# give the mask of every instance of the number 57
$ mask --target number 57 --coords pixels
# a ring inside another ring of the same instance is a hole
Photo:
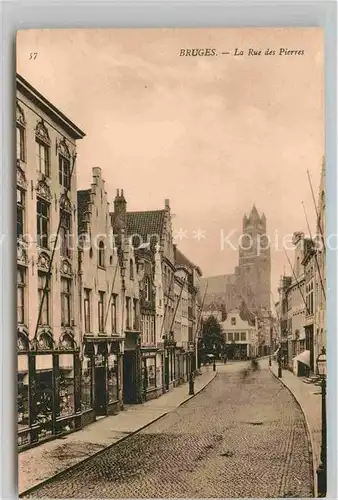
[[[30,53],[30,55],[29,59],[31,60],[32,59],[36,59],[38,53]]]

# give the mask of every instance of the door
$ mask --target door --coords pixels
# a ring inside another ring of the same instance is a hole
[[[125,351],[123,358],[123,402],[127,404],[134,404],[138,403],[137,390],[137,381],[136,364],[137,360],[135,351]]]
[[[102,416],[107,414],[107,399],[106,376],[106,372],[105,367],[96,367],[95,370],[95,410],[96,416]]]

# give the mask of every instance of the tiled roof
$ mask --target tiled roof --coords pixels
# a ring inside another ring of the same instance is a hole
[[[135,242],[135,245],[138,246],[143,243],[149,243],[150,236],[154,236],[153,242],[156,234],[156,241],[160,242],[164,226],[165,215],[166,211],[164,210],[157,210],[153,211],[126,212],[126,232],[127,236],[135,236],[135,238],[140,237],[142,241]],[[115,221],[116,214],[113,211],[110,215],[113,226]]]
[[[86,228],[85,219],[85,215],[88,210],[89,205],[90,201],[90,196],[91,190],[89,189],[87,190],[81,190],[77,192],[77,207],[78,227],[78,231],[79,233],[83,232]]]

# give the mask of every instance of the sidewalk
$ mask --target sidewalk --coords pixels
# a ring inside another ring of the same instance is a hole
[[[291,392],[299,404],[304,414],[310,435],[314,466],[314,472],[315,494],[317,494],[317,483],[316,470],[320,462],[321,438],[321,388],[313,384],[307,384],[303,382],[304,377],[297,377],[291,372],[287,370],[282,370],[282,379],[279,379]],[[270,369],[275,376],[278,377],[278,364],[274,360]]]
[[[188,382],[157,398],[139,405],[126,406],[125,410],[116,415],[104,418],[86,427],[63,438],[59,438],[18,454],[18,486],[19,494],[81,462],[138,431],[177,408],[193,397],[188,395]],[[202,368],[202,374],[195,378],[195,395],[213,380],[217,372],[213,372],[211,366]]]

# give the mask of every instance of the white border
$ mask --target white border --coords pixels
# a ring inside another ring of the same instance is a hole
[[[15,261],[14,185],[14,127],[15,57],[15,33],[17,29],[33,28],[138,27],[213,27],[230,26],[234,27],[255,26],[321,26],[325,27],[326,95],[326,148],[327,182],[327,233],[338,234],[337,221],[337,87],[337,1],[287,0],[283,2],[277,0],[243,1],[239,0],[227,1],[171,1],[161,0],[149,2],[124,0],[119,2],[100,0],[43,0],[39,1],[19,0],[15,2],[8,1],[0,3],[1,24],[1,76],[0,80],[3,117],[1,124],[0,149],[2,155],[0,184],[1,200],[0,229],[0,267],[1,275],[0,298],[0,356],[1,368],[0,399],[1,409],[0,420],[1,457],[0,492],[3,499],[17,498],[16,406],[15,402],[16,382],[16,373]],[[328,498],[338,498],[337,477],[337,365],[338,361],[337,340],[337,253],[328,251],[327,258],[327,300],[328,360],[328,433]]]

